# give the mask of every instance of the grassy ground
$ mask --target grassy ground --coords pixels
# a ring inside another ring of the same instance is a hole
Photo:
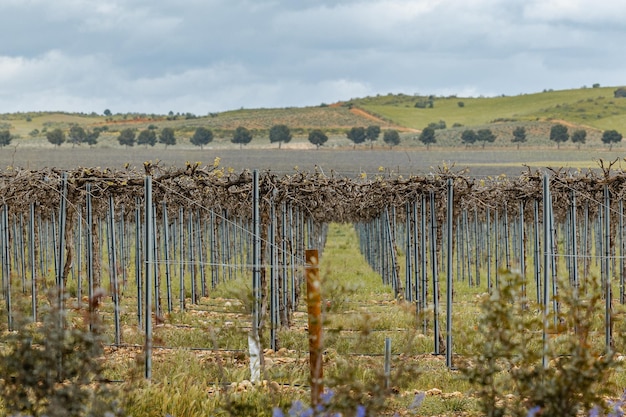
[[[125,286],[122,298],[122,346],[106,349],[107,377],[118,382],[128,396],[128,412],[133,415],[160,417],[165,415],[270,416],[272,407],[285,407],[298,398],[308,403],[309,393],[308,343],[306,333],[307,317],[303,300],[294,316],[293,327],[278,331],[279,348],[276,352],[265,348],[264,384],[255,388],[249,382],[249,365],[247,355],[247,339],[250,323],[246,291],[250,290],[245,280],[237,278],[217,286],[195,306],[187,300],[189,310],[180,312],[175,301],[175,311],[157,320],[154,332],[153,378],[149,383],[143,380],[142,331],[137,327],[134,287],[130,282]],[[383,285],[379,275],[371,270],[359,253],[355,231],[350,225],[331,224],[320,266],[324,312],[324,364],[325,386],[335,389],[337,406],[353,407],[360,402],[379,415],[471,416],[478,415],[477,401],[468,382],[456,371],[447,369],[444,355],[434,355],[433,309],[427,310],[425,317],[417,316],[414,304],[395,301],[390,286]],[[452,315],[454,334],[454,364],[463,356],[470,355],[477,333],[478,301],[487,292],[484,276],[481,285],[473,287],[455,277],[455,295]],[[391,339],[392,358],[391,395],[385,394],[383,357],[385,338]],[[108,340],[113,341],[112,305],[106,298],[100,313],[108,329]],[[440,325],[445,327],[445,279],[441,278],[441,308]],[[418,410],[409,410],[417,392],[426,392],[426,398]],[[591,343],[603,344],[601,317]],[[626,383],[621,373],[613,373],[609,379],[620,387]],[[618,352],[624,352],[624,341],[616,334]],[[270,346],[267,328],[261,346]],[[616,303],[616,314],[623,317],[623,308]],[[537,334],[535,348],[540,349],[541,335]],[[75,292],[75,282],[69,282],[68,291]],[[428,318],[427,331],[423,331],[423,318]],[[535,291],[531,283],[528,288],[529,295]],[[24,304],[28,306],[28,295],[24,295]],[[404,264],[401,252],[400,265]]]

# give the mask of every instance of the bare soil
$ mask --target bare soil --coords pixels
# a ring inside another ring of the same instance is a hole
[[[529,165],[533,170],[547,167],[577,169],[596,168],[599,160],[609,161],[622,158],[622,150],[584,150],[545,148],[523,148],[517,151],[512,148],[488,148],[484,149],[444,148],[427,150],[419,147],[396,148],[392,150],[378,146],[373,149],[322,148],[318,150],[306,143],[295,142],[284,145],[280,150],[275,147],[237,149],[233,148],[207,147],[203,150],[189,147],[151,148],[136,147],[127,149],[119,147],[104,148],[66,147],[7,147],[0,150],[0,168],[17,167],[28,169],[55,168],[62,169],[73,169],[79,167],[107,167],[121,170],[126,164],[141,169],[146,161],[156,162],[165,167],[182,167],[187,162],[200,162],[204,165],[212,165],[215,159],[220,157],[220,166],[238,171],[257,169],[261,171],[269,170],[281,174],[290,174],[295,170],[310,171],[317,169],[328,175],[338,175],[351,177],[380,175],[387,173],[403,175],[426,175],[438,171],[438,167],[455,165],[455,169],[468,168],[471,176],[519,175]]]

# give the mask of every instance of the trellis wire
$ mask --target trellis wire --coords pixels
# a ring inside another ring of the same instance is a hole
[[[464,253],[463,263],[469,284],[479,285],[481,255],[487,253],[487,288],[491,288],[490,278],[492,245],[499,246],[495,253],[496,258],[504,248],[507,266],[519,265],[521,275],[525,278],[526,231],[535,231],[535,277],[539,277],[541,249],[538,199],[505,207],[495,206],[484,211],[487,221],[479,225],[477,207],[464,207],[460,212],[462,217],[453,218],[441,227],[441,236],[437,236],[438,224],[442,222],[437,216],[438,209],[433,202],[441,196],[439,192],[431,194],[431,210],[418,210],[419,193],[406,207],[406,225],[394,215],[395,206],[389,205],[384,216],[377,217],[375,226],[367,228],[371,241],[364,247],[375,254],[375,262],[386,271],[384,279],[396,289],[396,294],[416,303],[417,311],[426,311],[419,307],[426,302],[427,274],[426,260],[431,259],[431,279],[439,272],[437,256],[448,262],[452,259],[454,238],[464,237],[465,243],[456,247]],[[45,275],[48,264],[54,260],[55,282],[63,286],[67,277],[69,239],[77,242],[75,267],[70,270],[77,283],[77,295],[82,294],[81,260],[86,259],[87,269],[93,268],[92,262],[104,254],[105,249],[90,249],[91,244],[108,237],[106,253],[109,257],[109,270],[113,297],[125,289],[119,286],[118,268],[123,277],[126,271],[126,253],[132,245],[127,242],[127,225],[122,204],[120,214],[113,211],[115,203],[111,196],[109,200],[110,215],[93,219],[89,213],[91,194],[88,190],[84,218],[81,214],[67,217],[63,209],[41,216],[33,202],[29,207],[28,222],[25,226],[21,216],[11,212],[5,203],[2,213],[3,295],[10,302],[11,266],[16,275],[21,275],[22,293],[25,289],[26,266],[17,259],[12,262],[11,257],[25,259],[26,248],[22,230],[28,228],[28,252],[31,270],[32,316],[37,317],[36,282],[37,256],[41,275]],[[536,280],[537,298],[545,305],[552,301],[553,310],[558,312],[557,295],[557,269],[559,257],[564,256],[574,284],[589,275],[586,267],[590,259],[600,259],[606,304],[606,317],[610,317],[611,285],[618,283],[614,279],[619,274],[620,302],[624,299],[623,290],[623,209],[621,199],[614,200],[607,186],[599,215],[590,222],[589,198],[585,196],[583,220],[577,217],[577,196],[573,191],[571,206],[565,220],[557,220],[551,207],[553,203],[549,192],[544,201],[543,239],[544,269],[543,280]],[[171,281],[167,280],[171,262],[180,262],[180,308],[184,311],[185,295],[184,264],[188,265],[192,283],[199,275],[201,283],[200,291],[194,291],[192,302],[205,290],[206,281],[202,280],[203,268],[210,265],[212,274],[220,268],[222,281],[232,279],[235,269],[243,266],[229,244],[245,234],[226,211],[214,228],[207,229],[201,222],[202,215],[199,210],[188,212],[189,223],[184,221],[182,208],[172,224],[168,221],[167,207],[163,203],[162,226],[158,231],[156,207],[152,209],[153,234],[162,239],[160,247],[153,242],[151,247],[144,241],[144,253],[135,252],[136,261],[153,252],[153,264],[164,263],[169,311],[173,310]],[[273,266],[279,303],[280,320],[286,323],[289,306],[295,299],[294,273],[289,277],[288,270],[295,270],[295,250],[288,251],[299,238],[293,238],[292,206],[287,207],[282,200],[280,212],[273,217],[276,224],[275,238],[269,247],[274,247]],[[400,282],[397,264],[396,241],[406,240],[406,279]],[[316,244],[324,241],[321,225],[307,218],[309,232],[301,234]],[[138,201],[135,213],[135,248],[139,249],[144,231],[140,230],[140,205]],[[611,244],[611,221],[619,220],[619,251]],[[147,289],[142,292],[143,278],[135,281],[138,289],[138,323],[141,323],[142,295],[148,296]],[[159,306],[159,268],[153,267],[152,277],[156,296],[155,305]],[[611,342],[611,319],[605,322],[607,348]],[[430,213],[430,239],[425,225],[419,227],[418,213],[424,222]],[[434,277],[432,299],[436,307],[438,293],[438,279]],[[78,233],[66,234],[72,220],[79,225]],[[559,235],[566,236],[564,253],[559,253]],[[526,223],[524,210],[535,215],[535,222]],[[492,223],[490,217],[491,210],[504,216]],[[260,269],[266,267],[259,259],[249,263]],[[185,230],[190,237],[188,241],[188,253],[184,253]],[[578,252],[577,238],[580,226],[583,238]],[[611,205],[618,206],[618,215],[610,215]],[[217,234],[208,249],[204,247],[206,241],[211,241],[213,233]],[[242,239],[240,242],[261,239],[261,235],[256,234],[253,239]],[[82,239],[84,239],[87,255],[82,254]],[[494,241],[490,239],[493,228],[497,229]],[[582,274],[578,269],[578,258],[583,265]],[[210,262],[204,263],[204,255],[210,256]],[[106,235],[98,228],[105,225]],[[423,202],[429,193],[421,193]],[[177,255],[172,256],[171,242]],[[92,290],[94,284],[88,283],[88,291]],[[454,225],[456,219],[457,231],[453,233]],[[87,226],[81,233],[83,221]],[[60,202],[66,201],[68,197],[62,197]],[[486,235],[486,243],[480,237]],[[470,214],[475,216],[472,224]],[[297,209],[295,218],[300,215]],[[54,254],[49,257],[50,249]],[[552,290],[552,299],[548,298]],[[19,282],[16,278],[16,289]],[[239,229],[240,233],[232,232]]]

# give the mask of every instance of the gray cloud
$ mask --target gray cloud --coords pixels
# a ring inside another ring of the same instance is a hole
[[[605,0],[355,0],[351,1],[225,0],[55,0],[0,0],[0,27],[9,34],[0,45],[0,112],[37,110],[94,111],[165,113],[170,110],[200,114],[238,108],[316,105],[363,95],[393,92],[436,94],[481,95],[514,94],[539,91],[545,88],[574,88],[598,82],[604,85],[623,85],[625,27],[620,22],[626,11],[626,4]]]

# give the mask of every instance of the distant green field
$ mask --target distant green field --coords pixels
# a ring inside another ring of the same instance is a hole
[[[407,127],[421,129],[431,123],[444,120],[449,127],[456,123],[466,126],[483,125],[502,120],[517,121],[564,120],[576,125],[587,126],[600,130],[615,129],[619,131],[626,131],[626,98],[614,98],[615,86],[605,88],[589,88],[507,96],[488,98],[434,97],[433,108],[416,108],[415,104],[421,98],[410,96],[389,96],[368,98],[353,100],[352,103],[368,111]]]

